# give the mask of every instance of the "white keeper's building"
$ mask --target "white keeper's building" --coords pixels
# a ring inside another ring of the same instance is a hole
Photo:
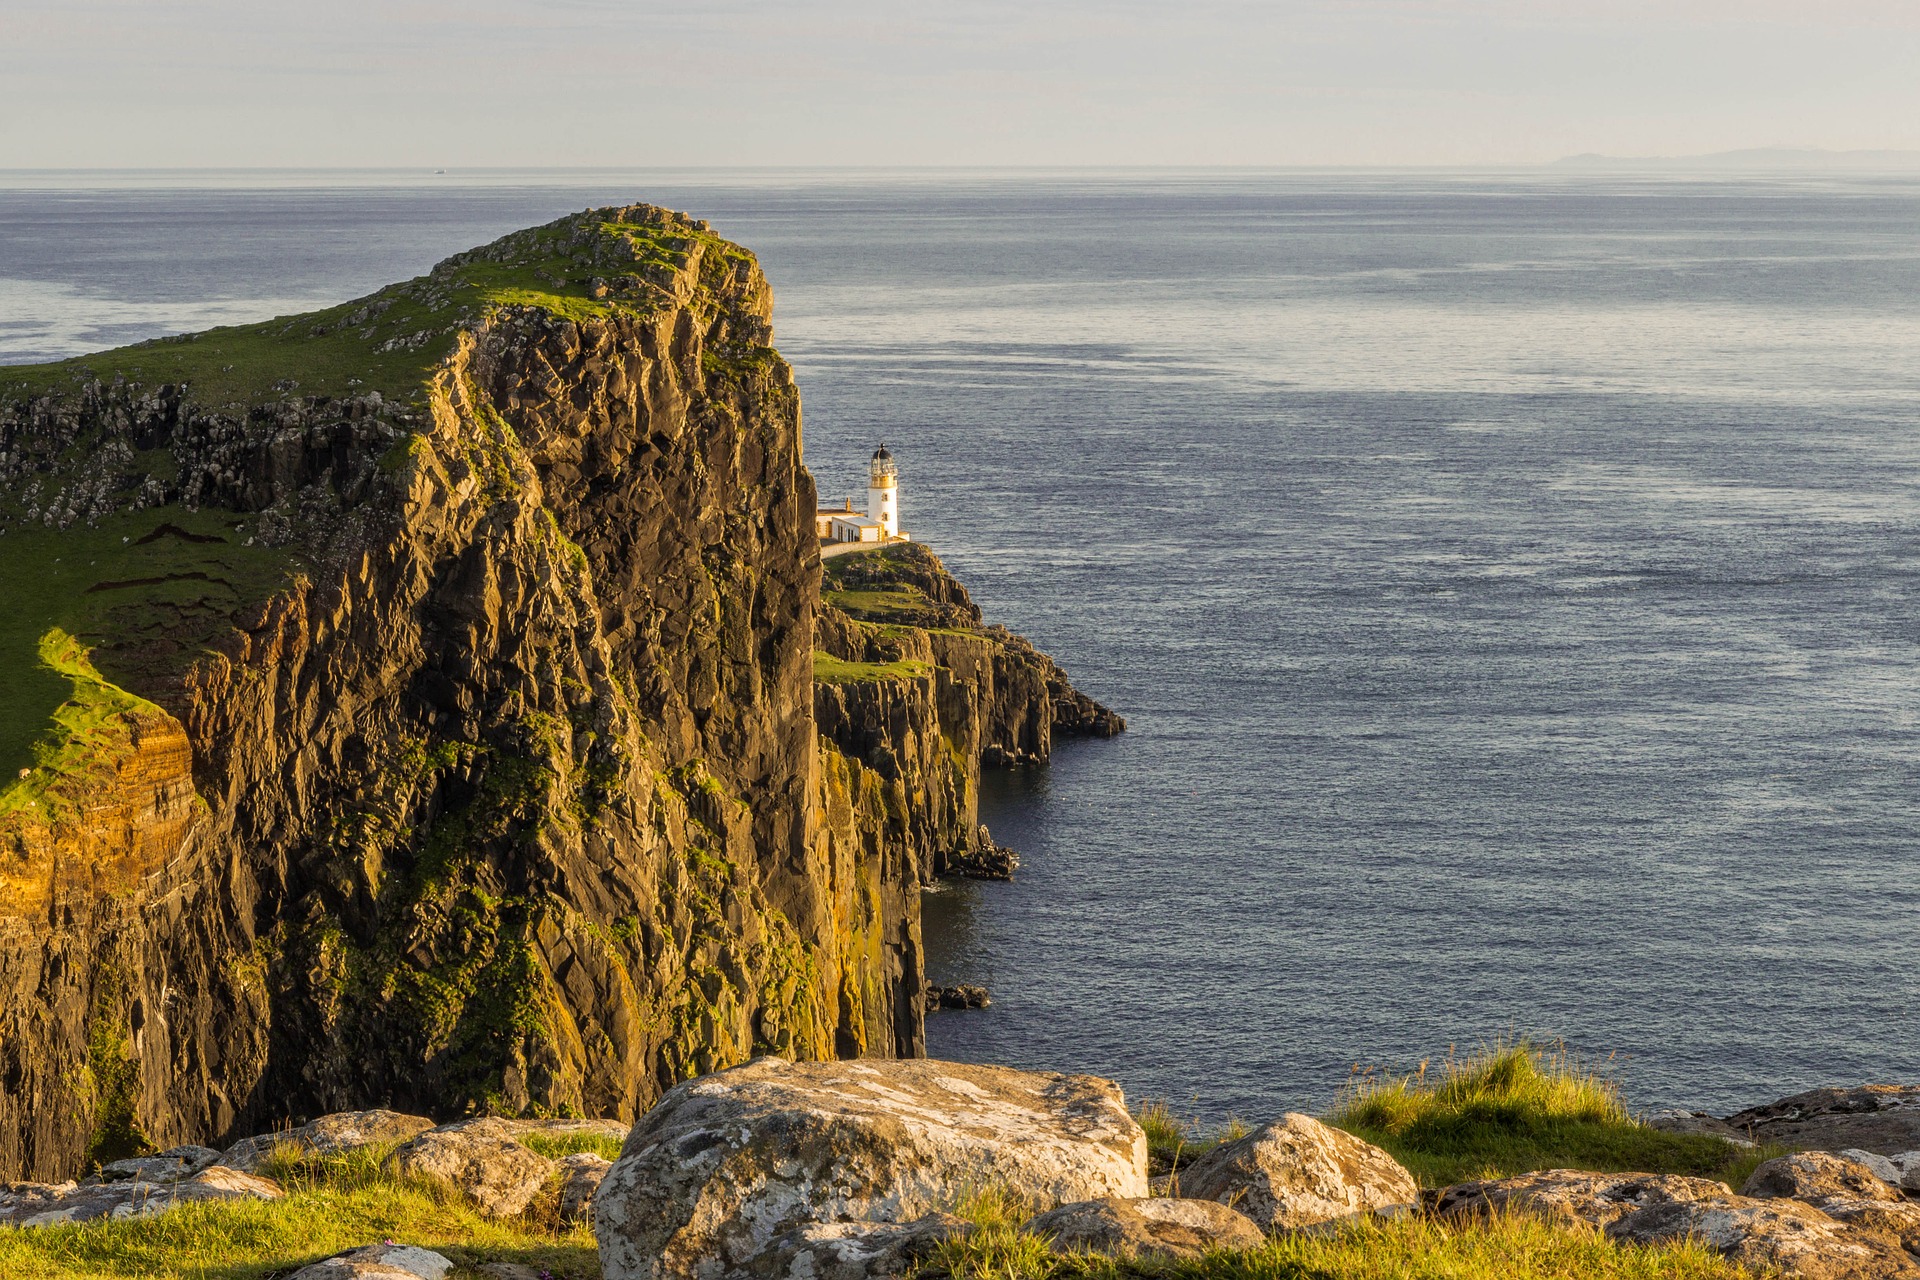
[[[872,456],[864,514],[855,510],[853,497],[846,498],[842,507],[818,507],[816,514],[817,537],[832,543],[882,543],[907,540],[909,536],[900,530],[899,520],[897,464],[883,443]]]

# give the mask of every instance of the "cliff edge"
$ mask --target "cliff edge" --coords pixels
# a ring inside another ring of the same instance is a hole
[[[1043,659],[971,623],[850,697],[816,652],[818,633],[864,664],[899,637],[820,604],[820,567],[793,374],[771,345],[771,293],[753,257],[699,222],[647,205],[584,212],[449,259],[428,275],[330,309],[0,375],[0,1168],[10,1176],[68,1177],[86,1160],[257,1131],[326,1111],[381,1104],[447,1118],[479,1112],[633,1117],[676,1081],[769,1051],[800,1059],[921,1052],[919,890],[953,841],[973,838],[968,786],[983,758],[1040,758],[1080,704],[1032,681],[1003,695],[999,667]],[[957,789],[951,814],[926,791],[901,791],[867,741],[818,709],[923,698]]]

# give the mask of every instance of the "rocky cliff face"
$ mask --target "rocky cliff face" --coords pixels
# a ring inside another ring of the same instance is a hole
[[[919,886],[970,833],[980,757],[1044,758],[1051,730],[1087,713],[1044,659],[1010,636],[917,633],[914,663],[854,684],[815,684],[819,566],[792,374],[771,347],[771,294],[752,257],[678,214],[639,205],[579,215],[450,260],[430,275],[335,310],[0,376],[0,581],[22,605],[0,628],[0,666],[36,645],[1,731],[0,882],[0,1172],[49,1178],[145,1143],[211,1142],[323,1111],[381,1104],[448,1117],[476,1111],[633,1117],[674,1081],[770,1050],[798,1058],[920,1052]]]

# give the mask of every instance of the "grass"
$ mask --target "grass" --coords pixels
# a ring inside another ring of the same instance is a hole
[[[931,603],[920,589],[908,586],[885,588],[823,590],[823,602],[839,608],[857,620],[882,623],[899,622],[911,624],[931,609]]]
[[[942,1243],[920,1267],[920,1277],[948,1276],[958,1280],[1127,1280],[1136,1276],[1181,1280],[1734,1280],[1749,1274],[1695,1242],[1657,1249],[1616,1245],[1595,1229],[1552,1225],[1512,1215],[1454,1226],[1422,1218],[1360,1223],[1323,1234],[1285,1235],[1251,1250],[1219,1251],[1195,1260],[1115,1259],[1093,1254],[1054,1254],[1043,1240],[1024,1229],[1024,1213],[1004,1196],[985,1196],[963,1204],[958,1212],[975,1225],[972,1234]]]
[[[0,540],[0,721],[0,813],[42,800],[111,733],[120,713],[152,706],[126,691],[189,659],[230,626],[233,612],[280,589],[298,566],[286,552],[247,546],[235,513],[164,508],[104,518],[93,528],[77,525],[61,532],[32,525],[11,527]],[[89,653],[88,646],[107,637],[117,643]]]
[[[588,1153],[598,1155],[610,1162],[618,1159],[624,1139],[601,1134],[585,1133],[559,1134],[528,1133],[516,1140],[540,1154],[556,1160],[573,1154]]]
[[[546,1270],[557,1280],[598,1280],[601,1274],[594,1242],[585,1225],[563,1230],[554,1222],[557,1200],[550,1193],[519,1219],[492,1220],[481,1217],[454,1192],[429,1183],[398,1178],[380,1167],[391,1146],[377,1146],[330,1157],[272,1158],[259,1172],[280,1181],[290,1194],[285,1200],[188,1204],[149,1219],[0,1231],[0,1274],[12,1280],[115,1280],[164,1276],[181,1280],[264,1280],[341,1251],[389,1239],[437,1250],[461,1266],[453,1276],[469,1280],[485,1262],[511,1262]]]
[[[1583,1065],[1565,1051],[1523,1039],[1494,1044],[1467,1056],[1450,1055],[1431,1071],[1426,1063],[1408,1076],[1361,1076],[1327,1120],[1389,1151],[1427,1187],[1554,1167],[1681,1174],[1726,1179],[1748,1170],[1766,1154],[1746,1152],[1714,1137],[1665,1133],[1639,1124],[1627,1110],[1615,1081]]]
[[[1251,1130],[1242,1120],[1230,1117],[1223,1126],[1209,1129],[1195,1119],[1180,1119],[1165,1100],[1151,1100],[1143,1103],[1134,1114],[1146,1137],[1150,1172],[1155,1176],[1175,1171],[1216,1146],[1243,1138]]]
[[[821,651],[814,651],[814,678],[817,683],[846,684],[887,680],[916,678],[928,674],[932,669],[930,664],[915,660],[903,660],[887,663],[870,663],[845,661]]]

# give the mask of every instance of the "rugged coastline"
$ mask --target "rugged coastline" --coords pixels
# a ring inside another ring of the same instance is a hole
[[[677,1081],[773,1052],[802,1060],[921,1052],[920,887],[981,849],[976,787],[982,765],[1045,760],[1055,735],[1121,728],[1022,639],[985,627],[962,587],[924,550],[863,569],[896,618],[823,596],[796,386],[771,342],[772,295],[751,254],[670,210],[637,206],[586,212],[449,259],[427,276],[326,311],[0,374],[0,565],[13,615],[0,633],[8,712],[0,726],[0,1172],[48,1180],[143,1151],[227,1140],[328,1113],[381,1105],[449,1121],[476,1114],[634,1118]]]

